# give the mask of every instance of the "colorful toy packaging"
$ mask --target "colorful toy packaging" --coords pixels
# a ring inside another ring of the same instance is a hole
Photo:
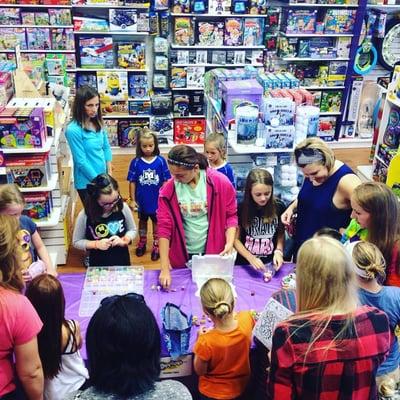
[[[136,10],[124,9],[109,9],[109,23],[110,31],[130,31],[137,32],[137,15]]]
[[[123,71],[97,71],[97,85],[100,97],[105,99],[108,98],[111,100],[128,100],[128,87],[127,72]]]
[[[190,102],[190,98],[189,94],[175,93],[173,95],[173,115],[176,117],[180,117],[189,116],[190,114],[190,108],[189,106]]]
[[[51,174],[51,170],[48,153],[43,154],[18,156],[7,156],[5,162],[6,166],[7,178],[8,183],[13,183],[22,188],[28,188],[46,186],[50,180]]]
[[[243,45],[243,19],[239,18],[225,18],[225,22],[224,45],[229,46],[239,46]]]
[[[91,31],[96,32],[106,32],[109,30],[108,21],[104,19],[96,18],[82,17],[78,16],[74,16],[73,19],[74,30],[76,31],[91,32]]]
[[[174,144],[191,144],[195,143],[200,144],[204,144],[205,132],[206,127],[205,124],[205,119],[181,119],[175,119],[174,124]]]
[[[173,88],[185,88],[186,86],[186,76],[187,78],[186,68],[182,67],[173,67],[171,70],[171,76],[170,87]]]
[[[176,17],[174,27],[174,45],[194,45],[194,39],[192,21],[191,17]]]
[[[148,78],[146,74],[129,74],[128,79],[128,85],[129,83],[128,89],[129,97],[136,98],[141,98],[148,97],[148,89],[149,91],[148,82]]]
[[[136,147],[136,140],[138,135],[145,127],[149,128],[150,123],[148,118],[134,118],[136,119],[122,120],[118,120],[118,126],[119,146],[124,147]]]
[[[118,120],[116,119],[105,119],[104,122],[105,128],[107,132],[108,137],[110,146],[118,146]]]
[[[191,66],[187,66],[186,69],[186,87],[189,88],[203,88],[204,86],[204,81],[205,67]]]
[[[98,69],[113,68],[114,64],[113,53],[113,41],[111,37],[81,37],[79,40],[79,48],[81,67],[83,68]]]
[[[285,9],[283,16],[283,31],[289,34],[299,33],[303,34],[308,33],[315,33],[316,22],[317,16],[317,10],[309,10]]]
[[[328,9],[325,16],[324,23],[325,28],[324,31],[326,33],[352,33],[354,25],[356,16],[356,10],[348,10]]]
[[[196,28],[198,44],[208,46],[222,46],[224,37],[224,23],[216,21],[200,21],[196,23]]]
[[[1,8],[0,11],[0,25],[16,25],[20,24],[20,8]]]
[[[263,41],[264,25],[264,18],[245,18],[244,22],[243,45],[246,46],[256,46],[261,45]]]
[[[172,7],[172,12],[175,13],[190,13],[190,1],[188,0],[173,0]]]
[[[43,110],[42,108],[37,108],[33,109],[29,108],[5,108],[0,114],[0,147],[9,148],[26,148],[43,147],[46,139],[46,128]]]
[[[342,93],[341,91],[336,91],[332,90],[330,91],[326,91],[322,93],[322,95],[320,107],[321,112],[339,112],[340,110],[341,105]]]
[[[37,192],[33,193],[24,194],[25,206],[23,212],[24,215],[26,215],[35,221],[41,221],[50,218],[53,207],[53,201],[51,192]]]
[[[145,53],[146,55],[145,43],[141,42],[135,42],[125,43],[117,42],[117,59],[118,67],[125,68],[141,69],[145,69],[146,64],[146,60]]]

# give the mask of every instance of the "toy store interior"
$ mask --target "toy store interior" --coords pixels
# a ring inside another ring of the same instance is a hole
[[[400,399],[400,253],[400,0],[0,0],[0,400],[116,399],[139,400],[152,399],[277,399]]]

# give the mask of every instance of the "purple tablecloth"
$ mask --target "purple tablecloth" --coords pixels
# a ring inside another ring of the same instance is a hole
[[[200,320],[203,314],[199,297],[194,296],[197,289],[191,278],[191,271],[187,269],[176,269],[171,271],[172,281],[171,289],[176,289],[176,292],[172,291],[167,292],[150,289],[153,284],[158,285],[159,270],[145,270],[144,294],[147,305],[151,308],[161,329],[161,320],[160,311],[168,301],[180,306],[185,313],[198,316]],[[248,266],[236,266],[234,270],[234,283],[238,297],[235,310],[252,310],[261,311],[270,295],[281,288],[281,279],[293,270],[293,264],[288,264],[283,265],[271,281],[266,284],[263,280],[263,274]],[[64,289],[66,300],[66,318],[78,320],[81,326],[82,336],[85,342],[86,331],[90,318],[83,318],[78,315],[80,300],[84,282],[85,274],[61,274],[59,278]],[[190,340],[190,349],[192,349],[197,338],[197,327],[193,327]],[[81,351],[82,355],[86,360],[86,349],[84,344]],[[168,353],[163,345],[162,354],[167,357]]]

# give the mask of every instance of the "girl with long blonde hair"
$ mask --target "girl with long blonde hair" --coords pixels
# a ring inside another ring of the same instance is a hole
[[[271,355],[271,367],[268,385],[268,394],[270,399],[314,399],[321,398],[375,399],[377,395],[375,380],[376,369],[383,361],[389,349],[391,337],[388,319],[384,313],[375,308],[364,306],[358,307],[354,270],[351,259],[341,244],[337,240],[324,236],[308,239],[299,250],[296,274],[297,278],[297,311],[292,317],[278,325],[274,331]]]

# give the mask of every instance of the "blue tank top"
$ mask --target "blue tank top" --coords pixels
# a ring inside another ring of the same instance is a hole
[[[324,227],[329,227],[337,230],[340,228],[346,228],[350,221],[351,209],[338,209],[333,203],[333,198],[340,180],[345,175],[354,173],[348,166],[344,164],[320,186],[313,186],[309,179],[306,178],[300,191],[298,197],[297,217],[295,241],[295,255],[303,242],[312,237],[315,232]]]

